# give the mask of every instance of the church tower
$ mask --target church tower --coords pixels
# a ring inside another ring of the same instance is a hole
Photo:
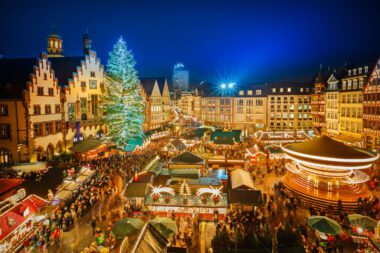
[[[89,55],[91,48],[92,44],[92,40],[87,31],[85,35],[84,33],[83,40],[83,49],[84,55]]]
[[[60,36],[53,30],[53,32],[49,34],[47,42],[48,43],[47,47],[48,57],[63,57],[63,53],[62,40]]]

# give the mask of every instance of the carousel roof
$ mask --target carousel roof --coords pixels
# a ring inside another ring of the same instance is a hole
[[[294,152],[305,155],[309,155],[318,157],[322,157],[344,159],[362,159],[375,158],[376,156],[375,154],[362,150],[348,146],[327,136],[320,136],[308,141],[300,143],[286,145],[283,148],[285,152]]]

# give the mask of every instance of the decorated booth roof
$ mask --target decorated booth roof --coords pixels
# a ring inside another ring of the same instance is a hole
[[[178,150],[182,150],[186,149],[186,145],[180,140],[177,138],[173,140],[170,143],[174,148]]]
[[[174,157],[170,160],[170,163],[175,164],[202,164],[204,163],[204,159],[188,151],[185,152],[180,154]]]
[[[0,196],[12,189],[18,186],[24,182],[24,180],[22,179],[0,179]],[[1,196],[0,198],[1,200]]]
[[[145,197],[147,190],[148,183],[131,183],[130,185],[129,183],[124,194],[124,196],[128,198],[139,197]]]
[[[292,144],[284,146],[285,153],[288,150],[303,154],[316,156],[333,158],[350,159],[361,159],[372,158],[376,156],[369,152],[348,146],[327,136],[321,136],[313,139],[309,141],[304,142],[295,144]]]
[[[230,173],[231,179],[231,188],[234,189],[255,189],[254,186],[254,184],[251,176],[250,173],[242,169],[235,169]]]
[[[76,153],[84,153],[94,149],[98,147],[102,144],[102,141],[97,139],[88,138],[83,141],[76,144],[72,147],[72,151]]]
[[[229,193],[229,203],[236,203],[250,205],[258,205],[260,201],[261,193],[261,191],[257,190],[230,190]]]
[[[35,214],[43,208],[47,203],[45,200],[35,195],[30,195],[23,200],[18,204],[0,215],[0,227],[1,231],[0,236],[0,241],[2,240],[10,234],[16,229],[25,221],[30,217]]]

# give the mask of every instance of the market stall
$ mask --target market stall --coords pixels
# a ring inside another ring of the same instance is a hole
[[[80,171],[79,171],[77,176],[75,180],[78,183],[82,183],[86,181],[88,181],[93,177],[96,172],[87,167],[82,167]]]
[[[205,167],[205,159],[192,153],[192,152],[187,151],[185,152],[180,154],[170,159],[168,166],[169,169],[182,169],[186,168],[187,169],[191,168],[196,169],[201,169]]]
[[[14,201],[14,206],[4,212],[0,216],[0,252],[8,252],[12,250],[20,241],[27,234],[33,229],[33,224],[38,221],[36,220],[38,212],[47,205],[47,201],[35,195],[31,195],[21,200],[17,198],[15,203]]]

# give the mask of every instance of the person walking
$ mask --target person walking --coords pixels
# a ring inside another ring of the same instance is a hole
[[[96,221],[95,217],[92,217],[92,220],[90,222],[92,229],[92,233],[94,234],[95,233],[96,225]]]

